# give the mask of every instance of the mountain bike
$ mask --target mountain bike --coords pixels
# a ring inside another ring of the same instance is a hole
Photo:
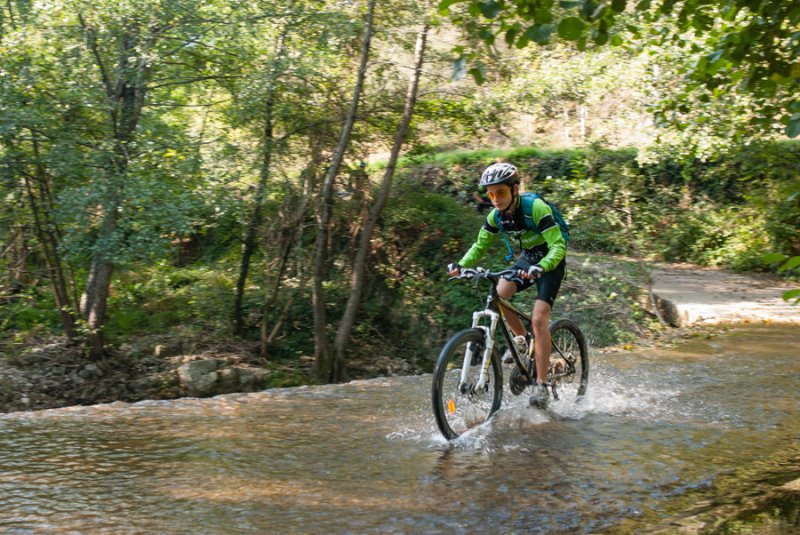
[[[432,405],[438,428],[447,439],[453,439],[490,419],[501,406],[504,387],[502,361],[495,342],[498,325],[513,361],[509,379],[509,390],[514,395],[519,395],[536,382],[533,338],[528,343],[528,355],[520,355],[515,347],[505,314],[516,314],[526,326],[531,324],[531,318],[497,293],[497,286],[501,278],[512,280],[518,279],[516,270],[490,271],[480,268],[462,268],[459,276],[449,278],[448,282],[462,280],[488,281],[489,287],[484,309],[473,312],[472,327],[457,333],[443,346],[434,371],[432,385]],[[585,336],[575,322],[562,317],[549,324],[552,346],[547,387],[551,390],[554,399],[573,397],[578,399],[586,393],[589,377],[589,357]]]

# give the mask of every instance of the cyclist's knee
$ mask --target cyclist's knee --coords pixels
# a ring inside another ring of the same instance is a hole
[[[497,287],[498,295],[505,299],[510,299],[515,294],[517,290],[516,285],[512,282],[502,279],[499,283]]]
[[[532,317],[532,322],[535,333],[540,333],[547,332],[549,325],[551,309],[546,302],[537,300],[536,304],[534,307]]]
[[[532,320],[533,331],[535,336],[539,337],[548,332],[548,327],[549,319],[539,316],[535,316]]]

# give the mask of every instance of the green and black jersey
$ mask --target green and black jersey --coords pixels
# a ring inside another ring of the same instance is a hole
[[[518,195],[513,212],[501,213],[495,208],[488,214],[475,242],[458,263],[464,267],[473,267],[480,261],[502,232],[516,239],[523,253],[533,264],[537,264],[546,272],[554,270],[566,255],[566,242],[559,226],[554,218],[551,207],[542,199],[537,197],[530,203],[522,203],[522,195]],[[530,213],[525,213],[525,204],[530,208]]]

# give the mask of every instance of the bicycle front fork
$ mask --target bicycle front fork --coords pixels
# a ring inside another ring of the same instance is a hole
[[[494,343],[494,336],[500,316],[496,311],[488,310],[478,311],[473,313],[472,329],[481,329],[484,333],[484,348],[482,357],[481,368],[478,383],[473,386],[474,391],[481,391],[486,387],[486,383],[488,379],[488,370],[491,360]],[[459,389],[463,394],[470,388],[467,384],[469,369],[472,362],[474,349],[473,344],[468,344],[462,369]],[[489,318],[489,327],[480,324],[483,318]]]

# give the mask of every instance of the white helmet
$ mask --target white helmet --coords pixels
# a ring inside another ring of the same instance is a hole
[[[517,169],[514,165],[507,163],[497,163],[491,165],[483,172],[479,183],[479,187],[484,187],[492,185],[503,184],[507,183],[511,185],[520,183],[520,177]]]

